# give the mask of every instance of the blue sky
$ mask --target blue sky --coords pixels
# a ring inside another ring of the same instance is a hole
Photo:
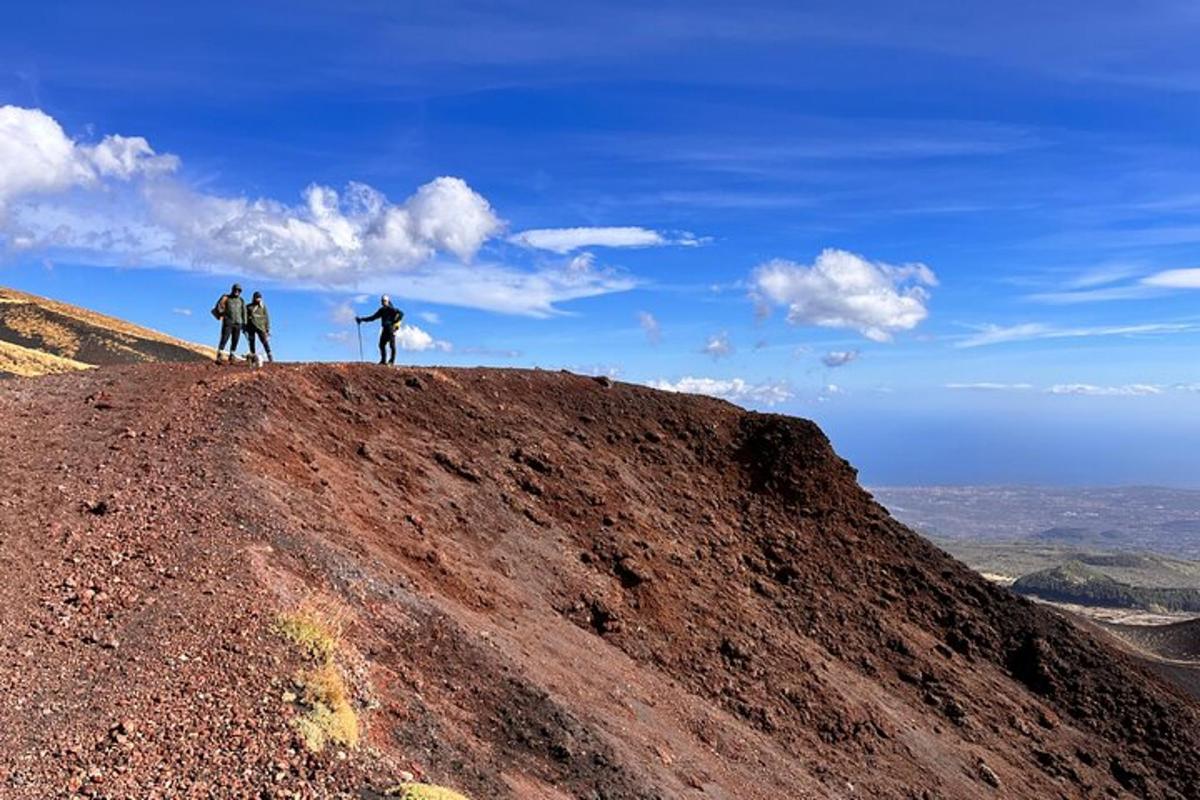
[[[311,360],[357,359],[352,318],[386,290],[408,314],[405,360],[420,364],[529,366],[615,374],[625,380],[723,395],[746,406],[817,418],[868,483],[1194,483],[1200,461],[1200,149],[1200,7],[1188,2],[1067,2],[1057,3],[759,3],[458,3],[405,7],[394,3],[22,4],[6,9],[0,50],[0,283],[76,302],[198,341],[216,341],[208,307],[233,278],[267,293],[281,357]]]

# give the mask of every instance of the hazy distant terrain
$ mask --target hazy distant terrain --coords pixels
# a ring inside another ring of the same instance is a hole
[[[1200,560],[1200,491],[1154,487],[1086,488],[1002,487],[967,487],[873,487],[872,494],[896,517],[930,537],[941,540],[978,542],[997,541],[1024,541],[1031,545],[1061,546],[1089,551],[1142,551]]]

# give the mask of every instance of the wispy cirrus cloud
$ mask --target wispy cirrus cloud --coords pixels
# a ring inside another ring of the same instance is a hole
[[[1183,384],[1172,386],[1147,383],[1134,383],[1111,385],[1103,385],[1087,383],[1065,383],[1052,385],[1039,390],[1031,383],[972,382],[970,383],[947,383],[943,387],[953,390],[983,392],[1020,393],[1038,391],[1044,394],[1059,396],[1105,397],[1132,397],[1155,396],[1165,394],[1168,390],[1197,391],[1193,386]]]
[[[1111,267],[1089,272],[1070,282],[1061,290],[1039,292],[1028,295],[1027,299],[1045,304],[1065,305],[1124,300],[1135,300],[1159,297],[1172,291],[1200,289],[1200,268],[1175,268],[1156,271],[1145,275],[1146,270],[1129,267]]]
[[[639,325],[643,331],[649,343],[656,344],[660,343],[662,336],[661,326],[657,318],[651,313],[647,311],[639,311],[637,315]]]
[[[1116,336],[1157,336],[1195,332],[1200,329],[1200,324],[1189,322],[1098,326],[1064,327],[1041,322],[1016,324],[1008,326],[990,325],[979,326],[975,332],[959,339],[953,345],[957,348],[971,348],[1033,340],[1065,339]]]
[[[1029,391],[1034,389],[1034,385],[1027,383],[1014,383],[988,382],[951,383],[944,384],[945,388],[953,390],[974,391],[988,392]]]
[[[665,233],[637,226],[619,226],[615,227],[583,227],[532,229],[519,232],[509,237],[509,241],[520,246],[563,254],[587,247],[636,248],[671,246],[699,246],[707,241],[688,232]]]
[[[1161,395],[1165,391],[1163,386],[1152,384],[1130,384],[1107,386],[1088,384],[1059,384],[1050,387],[1046,390],[1048,394],[1057,395],[1069,395],[1099,397],[1127,397]]]

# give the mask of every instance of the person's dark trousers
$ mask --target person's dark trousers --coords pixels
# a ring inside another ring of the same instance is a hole
[[[381,333],[379,344],[380,355],[381,357],[380,364],[395,364],[396,347],[395,332],[389,327],[385,326]]]
[[[229,351],[231,355],[235,352],[240,341],[241,331],[241,326],[236,323],[225,321],[222,325],[220,339],[220,343],[218,349],[219,352],[224,350],[228,341],[229,343]]]
[[[268,335],[264,332],[249,326],[246,330],[246,334],[251,355],[256,355],[256,340],[261,341],[265,353],[269,360],[273,360]]]

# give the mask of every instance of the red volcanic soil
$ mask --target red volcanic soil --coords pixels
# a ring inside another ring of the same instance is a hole
[[[1200,796],[1200,706],[1108,642],[978,577],[888,516],[863,490],[816,426],[804,420],[746,412],[726,403],[565,374],[494,370],[399,370],[355,365],[289,366],[254,371],[203,365],[142,365],[0,383],[0,797],[380,797],[407,771],[475,798],[738,798],[1194,798]],[[336,662],[359,718],[361,744],[309,752],[299,732],[296,676],[306,658],[277,631],[280,615],[315,607],[342,624]]]

